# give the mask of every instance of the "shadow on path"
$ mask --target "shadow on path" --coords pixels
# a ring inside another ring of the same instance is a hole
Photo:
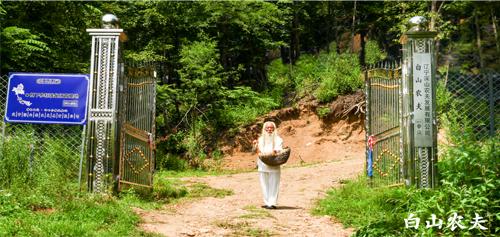
[[[283,206],[276,206],[276,210],[289,210],[304,209],[300,207],[299,207]]]

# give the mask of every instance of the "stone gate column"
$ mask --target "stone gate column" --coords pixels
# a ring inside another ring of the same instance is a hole
[[[90,93],[88,107],[88,118],[86,151],[87,163],[87,183],[89,191],[100,193],[110,189],[109,185],[112,183],[113,179],[112,175],[117,151],[115,145],[117,137],[116,133],[117,119],[118,75],[119,71],[118,64],[120,35],[123,35],[123,29],[119,29],[117,17],[111,14],[107,14],[102,17],[102,29],[86,29],[92,38],[92,44],[90,74]]]
[[[403,144],[406,154],[404,159],[405,167],[404,177],[407,185],[415,185],[422,188],[431,188],[437,185],[437,144],[436,107],[436,68],[434,46],[434,37],[438,34],[435,32],[431,32],[426,29],[427,22],[425,17],[417,16],[410,19],[410,30],[404,35],[403,50],[403,81],[402,85],[403,103],[402,112],[403,140]]]

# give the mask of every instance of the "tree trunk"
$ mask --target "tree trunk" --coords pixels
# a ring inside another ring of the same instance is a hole
[[[480,31],[480,27],[478,19],[478,13],[476,8],[474,11],[474,22],[476,30],[476,44],[478,52],[480,66],[480,70],[484,68],[484,63],[482,51],[481,38]]]
[[[361,30],[360,33],[360,42],[361,48],[359,56],[360,65],[363,66],[367,65],[366,64],[365,59],[366,52],[365,51],[365,41],[364,39],[366,34],[366,30]]]
[[[432,0],[431,7],[431,19],[429,27],[430,32],[431,31],[435,31],[435,26],[437,14],[437,6],[436,8],[437,3],[436,0]]]
[[[446,57],[445,65],[446,69],[446,72],[444,82],[444,86],[446,87],[448,79],[450,65],[450,61],[451,55],[450,55],[452,51],[452,45],[454,44],[449,44],[447,53],[445,57]]]
[[[491,15],[492,21],[493,31],[495,39],[496,48],[498,56],[499,54],[500,56],[500,46],[498,40],[498,35],[496,23],[496,16],[492,8],[490,8]],[[497,58],[498,60],[498,57]]]
[[[331,18],[332,18],[331,13],[331,3],[329,0],[327,3],[327,20],[329,24],[328,23],[327,30],[327,46],[326,44],[327,53],[330,53],[330,49],[331,35],[331,28],[333,24],[332,25]]]
[[[351,32],[350,43],[350,47],[349,47],[351,52],[353,52],[354,42],[355,23],[356,19],[356,12],[357,2],[356,0],[354,1],[353,12],[352,19]]]
[[[436,0],[432,0],[431,7],[431,19],[429,27],[429,31],[436,31],[435,27],[436,21],[438,15],[437,2]],[[439,38],[436,38],[434,47],[435,45],[434,57],[435,57],[437,62],[439,62],[439,58],[440,54],[439,55],[440,46],[440,42]]]
[[[300,42],[299,44],[300,34],[299,29],[300,25],[299,21],[298,10],[294,9],[294,14],[292,24],[292,28],[291,47],[291,64],[295,64],[300,55]]]
[[[340,55],[340,40],[339,33],[338,22],[336,14],[336,13],[334,10],[333,19],[334,34],[333,38],[336,44],[335,43],[336,49],[335,49],[338,55],[339,53]],[[338,2],[335,2],[335,4],[334,9],[339,7],[339,6]]]
[[[289,54],[290,48],[291,47],[281,46],[280,47],[280,53],[281,59],[283,64],[289,64],[291,63],[290,56],[290,52]]]

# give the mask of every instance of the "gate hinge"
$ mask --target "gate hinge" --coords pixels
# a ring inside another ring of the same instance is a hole
[[[148,141],[147,141],[151,149],[155,149],[155,143],[154,138],[152,133],[149,132],[147,133],[148,137]]]

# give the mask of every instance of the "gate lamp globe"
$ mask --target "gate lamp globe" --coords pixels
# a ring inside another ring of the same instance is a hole
[[[427,21],[427,20],[425,17],[421,16],[413,16],[408,22],[410,27],[409,32],[417,32],[426,31],[427,25],[426,27]]]
[[[102,27],[105,29],[118,29],[119,27],[119,20],[115,15],[111,14],[106,14],[102,17],[101,22],[102,20]]]

